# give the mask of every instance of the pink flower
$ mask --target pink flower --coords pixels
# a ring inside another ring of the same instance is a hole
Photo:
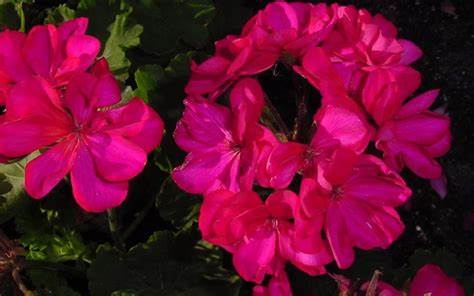
[[[242,38],[230,35],[224,39],[217,41],[215,45],[216,49],[215,55],[198,65],[193,61],[191,64],[191,76],[185,88],[185,92],[191,96],[197,96],[209,94],[209,99],[214,100],[220,95],[235,81],[241,76],[253,75],[264,71],[270,68],[276,61],[278,57],[277,53],[268,52],[256,49],[251,38]]]
[[[255,192],[248,191],[236,193],[226,190],[221,190],[207,194],[204,198],[199,219],[199,227],[205,240],[225,248],[233,254],[233,262],[237,272],[246,280],[261,284],[266,274],[277,275],[282,271],[287,260],[302,270],[312,275],[325,273],[324,265],[332,260],[325,247],[321,246],[319,252],[309,253],[302,252],[294,247],[294,219],[299,206],[298,196],[290,191],[279,191],[270,195],[264,203]]]
[[[277,275],[271,278],[267,287],[259,285],[253,288],[253,296],[291,296],[293,295],[286,273],[283,271]]]
[[[410,286],[409,293],[410,296],[422,296],[426,295],[437,296],[461,296],[465,295],[462,287],[453,279],[447,276],[438,266],[432,264],[428,264],[419,269]]]
[[[388,21],[380,15],[373,17],[365,10],[358,10],[352,6],[342,6],[338,8],[338,18],[336,27],[324,42],[323,47],[330,54],[331,60],[334,64],[335,68],[342,78],[348,91],[358,97],[364,85],[368,83],[364,81],[373,74],[373,72],[383,69],[389,72],[395,68],[399,71],[407,71],[407,66],[421,57],[422,53],[420,49],[410,41],[401,39],[397,39],[397,31],[393,24]]]
[[[28,193],[35,199],[43,198],[69,173],[75,199],[82,208],[91,212],[99,212],[118,206],[126,197],[128,189],[128,181],[140,173],[147,162],[147,154],[159,144],[163,133],[163,123],[157,114],[139,99],[135,98],[126,104],[115,106],[120,100],[120,88],[110,72],[100,75],[101,69],[95,69],[96,76],[87,73],[77,74],[70,82],[64,96],[44,79],[39,77],[25,80],[17,84],[7,98],[7,121],[0,125],[0,154],[10,157],[19,157],[30,153],[38,149],[46,149],[44,153],[28,163],[26,167],[25,185]]]
[[[9,91],[13,85],[27,78],[38,75],[50,82],[53,87],[65,85],[76,73],[84,72],[93,64],[100,49],[100,42],[95,38],[85,34],[88,24],[88,18],[78,18],[63,23],[58,27],[51,25],[41,25],[33,27],[28,34],[16,31],[6,30],[0,33],[0,103],[4,102]]]
[[[440,267],[432,264],[428,264],[420,268],[413,279],[411,283],[407,294],[394,288],[390,285],[380,280],[377,285],[376,295],[383,296],[401,296],[405,295],[412,296],[424,296],[428,295],[433,296],[464,296],[465,294],[463,288],[454,279],[447,276]],[[363,291],[367,290],[369,282],[367,282],[362,287]]]
[[[387,283],[382,281],[378,281],[376,286],[375,295],[378,296],[404,296],[404,293],[394,288],[394,287]],[[366,292],[369,287],[370,282],[367,282],[362,285],[361,290]]]
[[[268,5],[249,21],[245,26],[242,33],[243,36],[250,37],[255,43],[257,48],[272,52],[290,54],[293,58],[297,58],[303,54],[307,49],[320,43],[327,35],[331,30],[337,18],[337,5],[335,4],[330,7],[322,3],[315,5],[307,3],[297,3],[275,2]]]
[[[336,262],[340,268],[347,268],[354,262],[354,247],[369,250],[377,247],[386,248],[403,232],[404,226],[394,208],[404,203],[412,193],[400,176],[388,169],[382,161],[372,156],[366,155],[358,156],[348,149],[340,149],[334,154],[333,159],[320,168],[316,179],[306,178],[302,181],[300,194],[302,210],[306,219],[302,219],[297,235],[300,239],[311,238],[314,232],[312,228],[318,229],[320,224],[324,224],[324,230]]]
[[[174,180],[183,190],[193,193],[207,193],[219,189],[228,189],[236,192],[240,190],[250,190],[256,177],[257,163],[262,146],[267,140],[269,131],[257,123],[264,105],[263,92],[258,82],[254,79],[246,78],[237,83],[230,94],[231,109],[200,98],[189,99],[185,101],[186,107],[182,118],[178,124],[174,134],[175,141],[181,149],[189,153],[183,164],[174,170],[172,175]]]
[[[376,147],[384,152],[384,160],[390,167],[397,171],[401,171],[406,166],[420,177],[430,179],[437,179],[442,177],[442,168],[434,158],[444,155],[450,148],[450,120],[448,116],[428,110],[438,95],[439,90],[431,90],[420,95],[412,99],[400,108],[390,120],[386,120],[380,127],[376,136]]]
[[[300,172],[306,177],[314,177],[320,163],[329,159],[335,150],[342,147],[350,149],[359,154],[364,151],[370,139],[370,133],[365,121],[358,113],[346,108],[333,105],[328,105],[321,108],[316,115],[314,120],[318,128],[309,145],[289,141],[276,145],[270,155],[266,164],[266,169],[270,187],[281,189],[288,187],[296,173]]]

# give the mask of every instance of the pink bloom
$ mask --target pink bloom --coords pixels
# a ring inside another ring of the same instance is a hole
[[[372,72],[382,69],[390,71],[394,68],[400,68],[396,71],[405,71],[408,65],[412,63],[421,57],[422,53],[420,49],[410,41],[401,39],[397,39],[397,31],[393,24],[388,21],[380,15],[373,17],[365,10],[358,10],[352,6],[342,6],[338,8],[338,19],[336,27],[324,42],[323,46],[330,55],[336,69],[343,79],[345,85],[349,92],[357,97],[366,82],[364,81],[373,74]]]
[[[422,296],[426,295],[437,296],[461,296],[465,295],[463,289],[454,279],[447,276],[438,266],[432,264],[428,264],[419,269],[410,286],[409,293],[410,296]]]
[[[300,251],[294,247],[294,219],[299,206],[298,196],[290,191],[279,191],[270,195],[264,203],[255,192],[247,191],[236,193],[226,190],[221,190],[207,194],[204,198],[199,219],[199,227],[205,240],[225,248],[233,254],[233,262],[237,272],[246,280],[261,284],[266,274],[277,275],[282,271],[287,260],[302,270],[312,275],[325,273],[324,265],[333,260],[325,248],[321,247],[320,252],[306,253]]]
[[[315,5],[307,3],[297,3],[275,2],[268,5],[249,21],[243,29],[242,35],[251,38],[255,43],[258,48],[277,53],[288,53],[294,58],[301,56],[307,49],[320,43],[327,35],[331,30],[337,18],[337,5],[335,4],[330,7],[322,3]]]
[[[301,220],[301,226],[297,233],[297,237],[301,239],[312,236],[311,228],[317,228],[322,223],[335,260],[340,268],[347,268],[354,262],[354,247],[369,250],[377,247],[386,248],[403,232],[404,226],[394,208],[404,203],[412,193],[400,176],[388,169],[382,161],[372,156],[366,155],[357,156],[351,150],[341,149],[334,154],[333,159],[320,168],[316,179],[307,178],[302,181],[300,194],[302,210],[307,218]]]
[[[201,98],[189,99],[185,101],[186,107],[182,118],[178,124],[174,134],[175,141],[182,150],[188,152],[184,163],[173,171],[173,179],[183,190],[193,193],[205,193],[220,189],[228,189],[236,192],[240,190],[250,190],[255,179],[257,162],[262,145],[267,141],[269,131],[257,123],[264,105],[263,92],[258,82],[254,79],[246,78],[237,83],[230,94],[231,109],[208,101]]]
[[[75,73],[84,72],[93,64],[100,49],[100,42],[95,38],[85,34],[88,23],[88,18],[78,18],[63,23],[58,27],[51,25],[41,25],[33,27],[28,34],[15,31],[6,30],[0,33],[0,103],[4,102],[6,96],[13,85],[27,78],[38,75],[45,79],[55,87],[65,85]]]
[[[438,90],[431,90],[420,95],[405,103],[395,114],[390,120],[386,120],[380,127],[376,136],[376,147],[384,152],[384,160],[394,170],[399,171],[406,166],[420,177],[430,179],[437,179],[442,177],[442,168],[434,158],[444,155],[450,148],[450,120],[448,116],[434,112],[429,110],[439,92]]]
[[[276,276],[272,277],[267,287],[259,285],[253,288],[253,296],[291,296],[293,295],[286,273],[283,271]]]
[[[191,63],[191,76],[185,88],[185,92],[191,96],[197,96],[209,94],[209,99],[214,100],[220,95],[236,80],[241,76],[253,75],[264,71],[270,68],[276,61],[278,57],[277,53],[268,52],[256,49],[251,38],[242,38],[230,35],[224,39],[217,41],[215,45],[216,49],[216,54],[199,65],[194,62]]]
[[[382,281],[378,281],[377,284],[375,294],[377,296],[404,296],[403,292],[399,291],[389,284]],[[370,282],[367,282],[362,285],[361,290],[366,292],[369,286]]]
[[[39,199],[46,195],[69,173],[75,199],[82,208],[91,212],[100,212],[119,205],[125,199],[128,189],[128,181],[140,173],[147,161],[147,154],[159,144],[163,131],[163,123],[157,114],[139,99],[135,98],[122,106],[114,107],[120,100],[120,88],[110,73],[97,76],[85,73],[75,75],[70,82],[63,98],[60,92],[52,87],[45,79],[37,77],[25,80],[16,85],[7,99],[7,121],[0,125],[0,154],[10,157],[19,157],[30,153],[38,149],[47,149],[44,153],[28,163],[26,167],[25,185],[28,193],[33,197]]]

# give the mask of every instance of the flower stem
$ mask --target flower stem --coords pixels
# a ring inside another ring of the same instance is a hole
[[[282,118],[280,114],[275,107],[269,98],[265,93],[264,95],[265,100],[266,104],[266,107],[269,109],[265,113],[270,119],[273,125],[274,124],[275,124],[277,129],[287,138],[289,134],[289,130]]]
[[[125,250],[125,244],[122,238],[121,238],[119,230],[120,226],[118,220],[117,210],[114,208],[112,209],[107,210],[108,223],[110,232],[115,246],[119,249],[123,251]]]
[[[25,32],[26,28],[25,15],[23,9],[23,2],[21,1],[18,3],[17,3],[15,8],[18,16],[20,19],[20,26],[19,31],[21,32]]]

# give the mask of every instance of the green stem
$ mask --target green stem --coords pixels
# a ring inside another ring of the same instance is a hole
[[[20,18],[20,26],[19,31],[21,32],[25,32],[26,28],[25,19],[25,17],[22,5],[23,5],[23,2],[21,1],[15,5],[17,6],[15,7],[19,18]]]
[[[125,246],[124,242],[121,237],[119,231],[120,225],[119,225],[117,212],[115,208],[107,210],[108,223],[110,232],[115,245],[117,248],[123,251],[125,250]]]
[[[289,133],[289,130],[282,118],[280,114],[266,94],[264,94],[265,102],[269,112],[264,113],[269,116],[271,121],[275,124],[278,130],[287,137],[288,137]]]

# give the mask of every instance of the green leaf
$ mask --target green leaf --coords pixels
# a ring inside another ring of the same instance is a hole
[[[136,0],[134,6],[133,17],[144,25],[144,29],[141,47],[148,52],[160,55],[172,53],[178,46],[183,46],[182,41],[187,46],[196,49],[203,48],[209,40],[209,36],[206,24],[213,15],[213,6],[211,0],[162,0],[158,1],[146,0]]]
[[[37,156],[35,153],[23,159],[13,163],[0,165],[0,224],[11,218],[20,210],[29,204],[32,200],[24,193],[24,176],[25,166],[27,162]]]
[[[53,271],[45,270],[40,270],[32,269],[27,272],[28,276],[35,288],[35,293],[39,295],[44,295],[67,296],[79,296],[80,294],[69,287],[67,281],[58,273]]]
[[[21,233],[20,242],[28,252],[26,258],[32,260],[41,260],[53,262],[59,262],[87,258],[89,251],[83,241],[81,236],[72,226],[71,216],[73,217],[71,206],[61,209],[54,210],[41,208],[36,206],[31,206],[16,218],[17,231]]]
[[[89,29],[89,33],[101,39],[104,46],[102,57],[107,58],[110,67],[118,79],[123,81],[128,78],[128,73],[131,63],[126,56],[126,51],[140,44],[140,36],[144,30],[141,25],[132,23],[129,17],[133,9],[126,1],[112,0],[81,0],[78,6],[78,15],[89,17],[90,22]]]
[[[70,8],[65,4],[62,4],[58,6],[47,10],[47,16],[45,19],[45,23],[49,24],[47,23],[55,24],[74,19],[76,14],[74,10]]]
[[[198,237],[195,231],[176,234],[166,231],[161,231],[153,234],[146,243],[137,245],[124,254],[109,245],[101,245],[97,251],[97,257],[92,263],[88,272],[89,284],[91,295],[108,295],[115,293],[114,295],[183,295],[187,290],[213,291],[204,295],[229,295],[221,292],[231,284],[228,280],[221,281],[206,279],[206,275],[220,270],[215,261],[209,262],[204,261],[200,255],[202,251],[195,247]],[[230,274],[225,274],[227,279]]]
[[[139,68],[135,73],[135,81],[137,85],[137,89],[134,92],[135,96],[138,96],[146,102],[150,101],[149,100],[149,94],[157,89],[157,84],[159,80],[163,79],[164,73],[163,68],[158,65],[146,65]]]

